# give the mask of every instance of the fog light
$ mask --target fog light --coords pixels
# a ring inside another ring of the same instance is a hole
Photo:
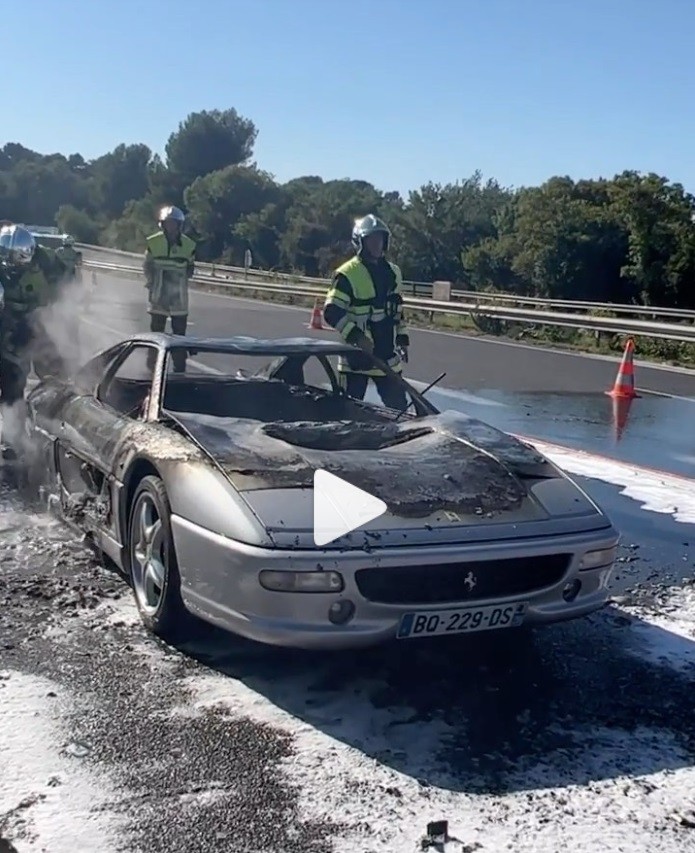
[[[329,593],[341,592],[344,587],[342,576],[338,573],[329,571],[311,572],[299,572],[264,570],[259,573],[259,582],[266,590],[282,592]]]
[[[582,570],[589,570],[612,565],[617,557],[617,545],[610,548],[586,552],[581,559],[579,569]]]
[[[355,612],[355,606],[353,602],[349,600],[343,600],[332,603],[329,609],[328,614],[329,621],[333,624],[338,625],[346,624],[353,616]]]
[[[583,583],[577,578],[567,583],[563,589],[562,595],[564,600],[567,602],[571,602],[576,598],[580,591]]]

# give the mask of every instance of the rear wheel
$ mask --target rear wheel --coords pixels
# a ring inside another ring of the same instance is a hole
[[[170,507],[164,485],[159,477],[148,475],[138,484],[131,507],[128,531],[128,563],[132,585],[138,610],[146,627],[155,634],[168,641],[173,641],[182,637],[190,621],[190,616],[183,603],[180,589],[181,583],[170,522]]]

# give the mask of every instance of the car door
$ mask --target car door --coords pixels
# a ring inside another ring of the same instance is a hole
[[[117,452],[128,430],[144,419],[144,404],[151,394],[157,348],[153,345],[137,342],[126,344],[106,366],[102,375],[97,378],[92,392],[75,395],[64,404],[55,449],[55,464],[59,479],[63,510],[68,516],[79,513],[80,526],[99,529],[110,534],[115,533],[111,508],[116,497],[114,464]]]

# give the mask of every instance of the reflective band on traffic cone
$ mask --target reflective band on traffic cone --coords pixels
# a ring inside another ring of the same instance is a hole
[[[634,369],[633,359],[634,349],[634,340],[628,339],[614,385],[611,390],[606,392],[609,396],[616,398],[628,398],[630,399],[639,397],[635,390]]]

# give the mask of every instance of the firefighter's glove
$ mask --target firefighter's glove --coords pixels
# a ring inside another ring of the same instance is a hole
[[[397,335],[395,340],[396,348],[401,359],[404,363],[408,363],[408,357],[409,337],[406,335]]]

